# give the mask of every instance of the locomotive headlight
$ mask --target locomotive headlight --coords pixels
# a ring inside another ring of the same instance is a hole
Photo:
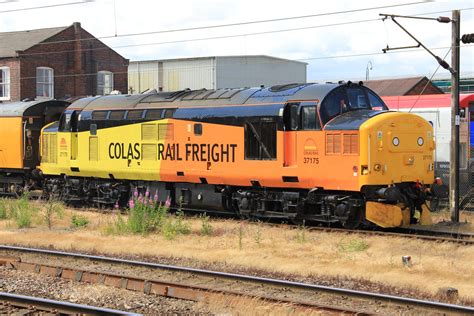
[[[418,145],[421,146],[424,144],[424,139],[421,137],[420,136],[417,140]]]
[[[395,146],[397,146],[401,143],[400,142],[398,137],[394,137],[392,140],[392,144]]]

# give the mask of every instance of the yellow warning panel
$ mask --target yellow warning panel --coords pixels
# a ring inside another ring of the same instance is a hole
[[[0,168],[13,169],[23,168],[23,153],[22,149],[23,143],[23,132],[22,117],[0,117]]]
[[[366,204],[366,219],[374,223],[375,224],[385,228],[394,227],[400,227],[403,223],[403,217],[401,208],[399,206],[368,201]]]

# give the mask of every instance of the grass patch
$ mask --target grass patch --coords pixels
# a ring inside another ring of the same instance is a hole
[[[339,242],[338,247],[338,248],[340,252],[361,252],[367,250],[369,247],[368,243],[365,240],[356,238],[351,238],[347,239],[343,239]]]
[[[164,237],[169,240],[174,239],[178,235],[185,235],[190,233],[191,231],[190,225],[184,219],[184,213],[181,211],[177,211],[175,216],[170,216],[166,219],[162,228],[162,232]]]
[[[11,202],[9,211],[11,217],[14,221],[18,228],[27,228],[31,227],[33,217],[38,213],[38,209],[30,204],[29,201],[28,193],[25,193],[18,199]]]
[[[8,217],[8,208],[6,200],[4,198],[0,198],[0,219],[7,219]]]
[[[89,220],[86,217],[82,215],[73,214],[71,218],[71,227],[76,228],[80,228],[85,227],[89,224]]]

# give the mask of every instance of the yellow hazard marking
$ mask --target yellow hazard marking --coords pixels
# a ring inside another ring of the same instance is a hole
[[[385,204],[376,202],[370,202],[370,201],[366,203],[366,219],[384,228],[401,226],[403,222],[403,218],[402,211],[400,207],[396,205]]]

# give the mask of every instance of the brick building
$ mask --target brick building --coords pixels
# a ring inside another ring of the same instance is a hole
[[[75,22],[71,26],[24,31],[0,33],[0,102],[17,101],[25,99],[46,98],[54,98],[59,99],[77,96],[109,94],[113,89],[127,93],[127,70],[129,61],[110,48],[81,27],[80,23]]]

